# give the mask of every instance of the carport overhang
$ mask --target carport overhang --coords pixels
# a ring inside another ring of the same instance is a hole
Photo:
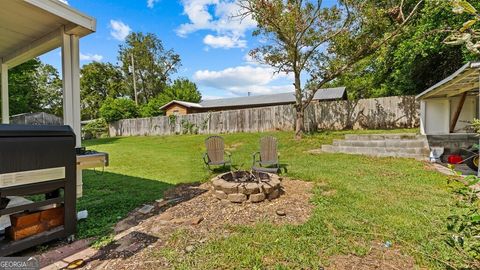
[[[450,99],[458,96],[460,99],[457,106],[453,112],[452,117],[449,122],[449,134],[453,133],[464,104],[465,100],[468,96],[472,96],[479,97],[480,83],[480,62],[471,62],[466,64],[454,73],[415,97],[420,101],[420,107],[421,115],[420,119],[421,127],[421,132],[425,135],[425,101],[436,99]]]
[[[64,123],[71,126],[77,135],[77,146],[80,146],[80,100],[79,67],[79,39],[96,31],[96,20],[57,0],[9,0],[2,2],[0,12],[0,53],[1,77],[2,123],[9,124],[8,83],[8,70],[29,60],[57,48],[61,48],[62,62],[63,99]]]
[[[0,17],[0,38],[1,92],[1,118],[3,124],[8,124],[10,116],[9,111],[8,70],[29,60],[57,48],[61,48],[63,93],[63,116],[64,124],[69,126],[74,130],[76,137],[76,146],[81,147],[80,81],[79,42],[80,38],[94,32],[96,28],[96,20],[84,14],[57,0],[1,0]],[[82,196],[82,171],[77,169],[77,196]]]

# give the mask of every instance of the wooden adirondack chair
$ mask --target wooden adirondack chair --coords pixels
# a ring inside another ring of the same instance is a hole
[[[224,142],[223,138],[219,136],[211,136],[205,140],[205,143],[207,151],[203,156],[203,158],[206,167],[210,170],[212,170],[210,166],[214,165],[215,166],[227,166],[232,167],[232,161],[230,152],[225,151]]]
[[[277,151],[277,139],[271,136],[267,136],[260,139],[260,151],[253,154],[253,163],[252,170],[255,171],[274,173],[276,173],[280,170],[279,163],[279,155]]]

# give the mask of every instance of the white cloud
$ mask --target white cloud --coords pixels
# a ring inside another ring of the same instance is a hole
[[[203,38],[203,43],[213,48],[223,48],[227,49],[234,48],[245,48],[246,46],[246,40],[239,39],[238,37],[220,36],[214,36],[209,34]]]
[[[214,48],[241,48],[246,47],[246,40],[243,39],[245,35],[246,31],[255,27],[256,25],[255,21],[250,17],[242,19],[235,16],[241,13],[237,0],[181,0],[184,10],[184,14],[188,16],[189,22],[181,25],[176,31],[179,36],[185,37],[189,34],[199,30],[208,30],[216,33],[216,40],[212,39],[213,35],[209,34],[204,39],[205,44]],[[233,40],[236,45],[231,45]]]
[[[202,100],[210,100],[221,99],[225,98],[224,96],[208,95],[202,95]]]
[[[153,8],[155,4],[156,3],[160,1],[161,0],[147,0],[147,5],[149,8]]]
[[[68,1],[66,0],[57,0],[67,5],[69,5]]]
[[[125,39],[132,30],[130,27],[121,21],[117,20],[110,20],[110,26],[111,30],[110,32],[111,36],[120,41],[124,41]]]
[[[90,61],[101,62],[103,60],[103,56],[98,54],[86,54],[80,53],[80,60],[83,61]]]
[[[237,94],[244,94],[248,92],[256,94],[266,94],[292,91],[293,87],[291,84],[275,85],[272,84],[281,79],[290,79],[290,76],[283,74],[275,74],[273,68],[257,66],[238,66],[218,71],[202,70],[195,72],[193,77],[196,82],[204,86],[211,87],[218,89],[225,90]]]

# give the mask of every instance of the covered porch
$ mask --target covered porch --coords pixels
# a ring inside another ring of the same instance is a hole
[[[61,48],[63,92],[63,122],[72,128],[76,136],[76,146],[81,147],[80,84],[79,39],[94,32],[96,28],[96,19],[84,14],[57,0],[11,0],[2,2],[0,12],[0,54],[1,76],[1,118],[2,124],[10,124],[9,90],[8,73],[10,69],[27,61],[57,48]],[[82,179],[81,170],[77,170],[77,196],[82,196]]]
[[[470,134],[474,132],[470,127],[470,122],[474,119],[479,117],[479,97],[480,63],[468,63],[451,75],[415,97],[420,101],[420,130],[423,135],[429,135]]]
[[[441,159],[443,162],[447,162],[447,157],[451,154],[458,154],[462,156],[466,164],[473,163],[468,166],[473,170],[478,170],[478,157],[475,145],[479,143],[479,139],[477,134],[471,125],[472,120],[479,118],[480,64],[479,62],[466,64],[454,73],[420,94],[416,97],[420,102],[420,132],[427,137],[429,146],[432,151],[440,151],[444,154]]]

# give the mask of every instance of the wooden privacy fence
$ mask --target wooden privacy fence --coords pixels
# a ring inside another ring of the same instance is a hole
[[[277,130],[293,130],[295,123],[295,110],[292,104],[276,106],[214,112],[210,112],[175,116],[164,116],[148,118],[126,119],[109,124],[109,133],[110,137],[121,136],[140,136],[163,135],[191,133],[210,134],[245,132],[259,132]],[[305,113],[305,126],[307,131],[325,130],[362,129],[413,128],[419,126],[419,105],[414,96],[402,96],[400,97],[390,97],[352,101],[336,101],[313,103],[308,106]]]
[[[63,119],[57,116],[43,112],[39,112],[35,113],[27,113],[11,116],[10,121],[11,124],[30,125],[63,125]]]

